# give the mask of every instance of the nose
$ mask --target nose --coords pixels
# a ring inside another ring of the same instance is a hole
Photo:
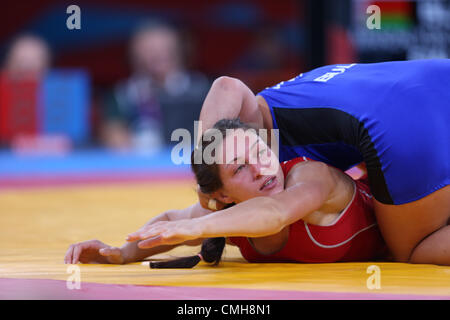
[[[261,171],[262,167],[260,162],[259,161],[255,164],[252,164],[250,165],[252,174],[253,175],[253,179],[256,180],[260,178],[262,176]]]

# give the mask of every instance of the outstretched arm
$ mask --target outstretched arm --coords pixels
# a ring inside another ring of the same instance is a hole
[[[256,237],[262,237],[277,233],[287,226],[315,211],[321,207],[329,197],[335,185],[333,178],[328,167],[324,163],[312,162],[304,166],[305,172],[298,182],[288,187],[284,191],[269,197],[259,197],[248,200],[230,208],[195,219],[170,222],[159,222],[140,232],[130,235],[130,240],[144,240],[139,243],[139,248],[149,248],[164,244],[174,244],[193,239],[201,238],[235,236]]]

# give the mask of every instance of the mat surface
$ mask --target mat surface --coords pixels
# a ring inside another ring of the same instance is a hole
[[[191,204],[196,200],[193,181],[185,171],[165,171],[158,167],[155,171],[147,169],[145,179],[112,179],[83,179],[83,173],[77,173],[77,183],[40,184],[38,179],[31,180],[22,176],[22,182],[6,184],[5,181],[17,181],[19,175],[0,173],[0,221],[0,299],[245,299],[442,299],[450,299],[450,268],[430,265],[414,265],[395,263],[276,264],[251,264],[245,262],[236,247],[226,246],[222,264],[214,268],[203,263],[190,270],[149,269],[148,263],[139,262],[126,265],[79,265],[80,288],[69,289],[73,270],[63,263],[63,257],[70,244],[91,239],[98,239],[110,245],[119,246],[123,244],[127,234],[136,230],[151,218],[167,209],[182,208]],[[152,258],[159,259],[199,252],[199,247],[182,247]],[[371,280],[374,275],[371,270],[374,264],[379,268],[379,288],[373,288]],[[70,170],[61,170],[60,175],[47,175],[62,182]],[[115,170],[118,175],[127,171]]]

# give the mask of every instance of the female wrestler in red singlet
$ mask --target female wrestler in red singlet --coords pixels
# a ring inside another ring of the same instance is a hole
[[[160,221],[146,226],[129,237],[129,241],[144,240],[139,244],[139,248],[148,248],[202,238],[227,237],[229,241],[239,247],[244,258],[251,262],[301,262],[310,263],[346,261],[365,261],[377,259],[384,253],[385,245],[377,227],[374,215],[371,194],[365,179],[355,181],[339,169],[302,157],[279,164],[278,160],[258,135],[250,133],[247,127],[237,120],[223,120],[218,122],[214,128],[219,131],[224,138],[217,152],[216,162],[209,164],[205,162],[194,163],[195,151],[193,155],[192,167],[202,192],[209,194],[222,203],[236,205],[213,213],[202,214],[194,218],[165,222]],[[277,160],[271,172],[264,173],[268,158]],[[247,139],[244,149],[226,141],[243,141]],[[213,139],[204,139],[203,151],[212,143]]]
[[[285,244],[273,252],[267,252],[261,242],[259,246],[262,250],[257,247],[254,239],[243,237],[230,237],[231,243],[238,246],[244,258],[250,262],[290,262],[321,263],[342,261],[366,261],[381,258],[384,253],[385,247],[374,216],[372,197],[368,186],[367,175],[353,182],[354,188],[351,200],[343,210],[336,216],[332,216],[329,223],[314,222],[314,216],[310,217],[311,222],[309,223],[302,219],[295,222],[289,226],[289,234]],[[286,180],[289,173],[297,164],[312,160],[302,157],[280,163]]]
[[[239,247],[245,259],[251,262],[294,262],[317,263],[344,261],[365,261],[377,259],[384,253],[385,246],[378,230],[374,215],[371,194],[365,179],[355,181],[342,171],[319,162],[300,157],[280,164],[277,158],[259,136],[237,120],[221,120],[215,126],[223,139],[217,150],[217,159],[223,159],[228,161],[207,164],[204,160],[199,163],[192,162],[192,167],[201,191],[214,197],[220,203],[234,206],[215,212],[203,208],[199,203],[182,210],[171,210],[157,216],[138,231],[128,237],[128,242],[120,248],[113,248],[95,239],[70,246],[65,258],[66,263],[88,262],[107,263],[123,263],[137,261],[154,254],[164,252],[180,244],[198,244],[204,239],[201,256],[208,262],[217,262],[225,244],[224,236],[233,244]],[[234,141],[246,141],[245,149],[225,142]],[[204,151],[213,140],[204,140]],[[164,267],[164,264],[152,264],[157,267]],[[175,267],[186,267],[184,262]],[[196,265],[189,262],[188,266]]]

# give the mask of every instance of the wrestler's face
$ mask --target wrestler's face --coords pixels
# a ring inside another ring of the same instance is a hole
[[[227,203],[238,203],[255,197],[264,196],[269,196],[280,192],[284,190],[284,176],[278,158],[275,154],[259,136],[251,130],[236,129],[226,136],[218,153],[219,171],[223,185],[223,187],[216,196],[221,201]]]

